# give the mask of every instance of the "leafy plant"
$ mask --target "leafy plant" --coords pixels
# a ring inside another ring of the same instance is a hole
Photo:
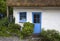
[[[6,4],[6,0],[0,0],[0,13],[3,13],[5,16],[6,12],[6,6],[7,8]]]
[[[10,23],[8,27],[8,32],[12,35],[14,35],[19,36],[20,32],[20,26],[16,24],[12,23]]]
[[[27,37],[33,34],[33,32],[34,24],[27,22],[25,24],[24,22],[24,27],[22,29],[22,34],[23,36],[21,37]]]
[[[60,41],[60,35],[58,31],[54,30],[46,30],[48,31],[42,30],[42,32],[40,34],[40,39],[43,41]]]
[[[0,21],[0,27],[3,26],[8,26],[8,18],[4,17],[6,18],[2,18]]]
[[[11,24],[8,19],[9,18],[4,17],[6,18],[4,18],[1,20],[0,21],[0,36],[11,36],[15,35],[13,36],[17,35],[15,36],[20,36],[20,26],[16,24],[13,23],[15,22],[11,22]]]

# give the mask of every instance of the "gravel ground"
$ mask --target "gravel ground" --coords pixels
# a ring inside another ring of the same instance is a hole
[[[38,41],[38,38],[34,39],[33,37],[32,40],[30,39],[26,39],[22,40],[17,37],[0,37],[0,41],[34,41]]]
[[[17,37],[0,37],[0,41],[28,41],[26,40],[21,40]]]

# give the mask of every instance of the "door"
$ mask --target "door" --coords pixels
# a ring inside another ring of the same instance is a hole
[[[33,19],[34,27],[34,32],[32,33],[40,33],[41,31],[41,12],[34,12],[32,13],[33,17],[32,15]]]

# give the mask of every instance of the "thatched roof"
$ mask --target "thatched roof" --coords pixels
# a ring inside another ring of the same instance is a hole
[[[7,5],[10,6],[15,6],[28,7],[60,7],[60,0],[7,0]]]

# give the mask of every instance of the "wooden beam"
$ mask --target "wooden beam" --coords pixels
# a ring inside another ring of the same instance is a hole
[[[7,17],[9,17],[9,9],[7,5]]]

